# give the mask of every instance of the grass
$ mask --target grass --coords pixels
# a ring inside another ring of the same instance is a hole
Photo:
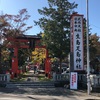
[[[15,78],[10,80],[12,82],[21,82],[25,81],[25,78]]]
[[[39,75],[38,77],[40,81],[50,81],[52,80],[46,77],[44,76],[46,75]]]
[[[26,73],[22,73],[24,74],[19,74],[18,77],[15,78],[10,80],[12,82],[21,82],[25,81],[26,77],[25,78]]]
[[[23,82],[29,77],[30,77],[28,73],[29,72],[18,75],[18,77],[10,80],[12,81],[10,82]],[[35,76],[33,77],[37,77],[39,80],[40,81],[51,81],[51,79],[47,77],[45,77],[45,74],[38,74]]]

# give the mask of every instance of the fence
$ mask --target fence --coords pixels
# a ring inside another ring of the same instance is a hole
[[[0,74],[0,83],[9,82],[10,80],[10,74]]]
[[[98,76],[94,76],[93,79],[93,83],[91,83],[95,86],[96,85],[100,85],[100,75]]]
[[[53,73],[53,81],[57,81],[64,80],[69,80],[70,78],[70,74],[69,73],[65,74],[59,74]]]
[[[100,86],[100,75],[92,74],[90,76],[90,82],[92,87],[99,88]],[[66,74],[54,74],[53,77],[54,82],[55,81],[59,81],[63,80],[70,81],[70,74],[68,73]],[[79,86],[86,87],[87,87],[87,74],[78,74],[78,83],[82,85]]]

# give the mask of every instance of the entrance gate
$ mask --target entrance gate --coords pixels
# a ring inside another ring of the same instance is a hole
[[[18,49],[21,48],[29,48],[34,49],[35,47],[35,42],[41,39],[40,38],[40,37],[29,35],[26,35],[18,37],[14,38],[12,38],[10,37],[6,39],[11,42],[12,40],[13,44],[10,44],[6,46],[9,48],[13,48],[14,50],[14,56],[12,58],[12,65],[11,74],[11,78],[15,78],[13,77],[16,76],[20,73],[20,70],[18,68]]]

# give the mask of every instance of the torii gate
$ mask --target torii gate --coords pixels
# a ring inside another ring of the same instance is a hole
[[[11,76],[13,79],[16,74],[16,77],[19,73],[18,66],[18,49],[21,48],[30,48],[30,47],[31,45],[34,46],[34,47],[31,47],[31,48],[35,48],[35,44],[35,42],[41,39],[42,38],[34,35],[23,35],[25,36],[20,36],[15,38],[9,37],[6,39],[9,41],[11,41],[15,44],[10,44],[6,46],[9,48],[14,48],[14,56],[12,58],[12,66],[11,73],[12,71]],[[27,43],[30,42],[30,45],[26,44],[28,45],[22,45],[19,43]]]

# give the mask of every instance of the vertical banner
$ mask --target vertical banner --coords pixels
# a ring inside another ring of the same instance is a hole
[[[71,72],[70,75],[70,89],[77,89],[77,72]]]
[[[80,71],[84,70],[83,55],[83,15],[75,14],[73,14],[71,18],[71,35],[72,33],[71,38],[71,52],[73,52],[73,61],[74,71]]]
[[[70,45],[70,52],[73,52],[73,20],[71,18],[70,27],[70,42],[71,40]]]

